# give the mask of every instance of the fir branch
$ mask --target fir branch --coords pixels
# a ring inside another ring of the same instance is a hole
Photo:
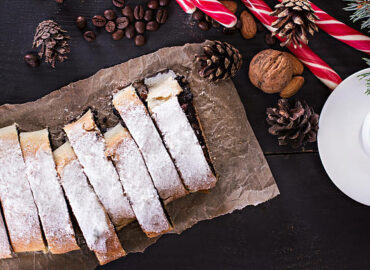
[[[367,90],[366,90],[365,94],[370,95],[370,72],[366,73],[358,75],[359,80],[361,80],[365,79],[366,83]]]
[[[352,15],[350,17],[353,22],[355,22],[359,20],[363,20],[362,22],[361,29],[370,28],[370,0],[345,0],[343,1],[349,2],[346,8],[343,9],[346,11],[354,11]]]
[[[370,65],[370,58],[363,58],[363,59],[366,63],[369,67]]]

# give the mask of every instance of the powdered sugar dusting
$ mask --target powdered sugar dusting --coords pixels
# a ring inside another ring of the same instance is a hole
[[[11,250],[5,226],[2,215],[0,213],[0,258],[11,258]]]
[[[158,197],[158,195],[155,189],[140,152],[135,142],[127,131],[120,124],[108,132],[115,133],[116,137],[107,138],[107,142],[111,140],[109,152],[113,153],[112,157],[120,177],[120,179],[134,211],[137,219],[142,229],[149,237],[153,237],[172,229],[167,219]]]
[[[37,207],[40,218],[50,251],[55,254],[68,252],[79,248],[76,243],[75,238],[66,203],[61,186],[60,186],[48,138],[48,130],[41,130],[41,131],[21,133],[20,137],[23,154],[26,166],[26,171]]]
[[[116,94],[113,100],[114,106],[120,114],[135,141],[139,147],[142,153],[152,179],[161,199],[167,203],[172,200],[187,194],[174,165],[164,146],[156,128],[145,107],[136,94],[132,86],[129,86]]]
[[[5,218],[7,225],[12,246],[15,252],[23,252],[30,251],[45,250],[45,246],[43,240],[36,207],[25,172],[25,166],[18,138],[18,134],[16,125],[11,126],[0,129],[0,197]]]
[[[175,164],[180,173],[186,187],[192,192],[208,189],[212,188],[216,183],[216,178],[213,174],[204,156],[202,149],[190,124],[178,101],[178,98],[175,96],[153,108],[152,116],[163,136],[164,141],[171,155],[175,162]]]
[[[90,250],[94,251],[98,258],[101,264],[114,260],[125,255],[125,253],[114,230],[113,226],[109,218],[94,191],[90,186],[81,166],[75,156],[74,159],[68,160],[63,160],[57,163],[57,167],[61,178],[61,182],[74,214],[88,246]],[[68,142],[54,152],[54,154],[61,150],[62,160],[65,156],[64,153],[69,152],[69,154],[74,155],[74,153]]]
[[[84,169],[85,174],[86,174],[98,197],[107,211],[109,216],[114,224],[118,226],[126,225],[129,221],[133,220],[135,216],[129,203],[123,192],[119,177],[111,161],[109,161],[105,155],[105,142],[93,119],[90,111],[88,111],[81,119],[65,127],[65,130],[75,153]]]

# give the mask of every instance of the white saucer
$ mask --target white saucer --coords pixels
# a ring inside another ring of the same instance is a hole
[[[359,80],[358,75],[370,72],[370,67],[352,75],[345,80],[335,89],[326,102],[320,116],[318,138],[318,145],[320,157],[326,171],[333,182],[341,191],[351,198],[363,204],[370,206],[370,95],[366,95],[366,83],[365,79]]]

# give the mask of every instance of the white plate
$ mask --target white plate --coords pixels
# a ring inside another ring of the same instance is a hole
[[[370,95],[366,95],[366,83],[364,79],[359,80],[358,75],[365,73],[370,72],[370,67],[352,75],[342,82],[329,97],[325,104],[320,116],[318,138],[318,146],[320,157],[326,171],[333,182],[341,191],[351,198],[363,204],[370,206]]]

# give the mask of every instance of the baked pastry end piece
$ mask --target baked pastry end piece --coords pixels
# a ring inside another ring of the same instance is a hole
[[[90,185],[76,156],[68,141],[53,152],[56,163],[57,169],[64,191],[84,237],[88,248],[94,252],[100,264],[102,265],[126,255],[115,231],[113,225],[93,189]]]
[[[0,213],[0,259],[11,258],[12,256],[11,248],[9,242],[5,226],[2,215]]]

